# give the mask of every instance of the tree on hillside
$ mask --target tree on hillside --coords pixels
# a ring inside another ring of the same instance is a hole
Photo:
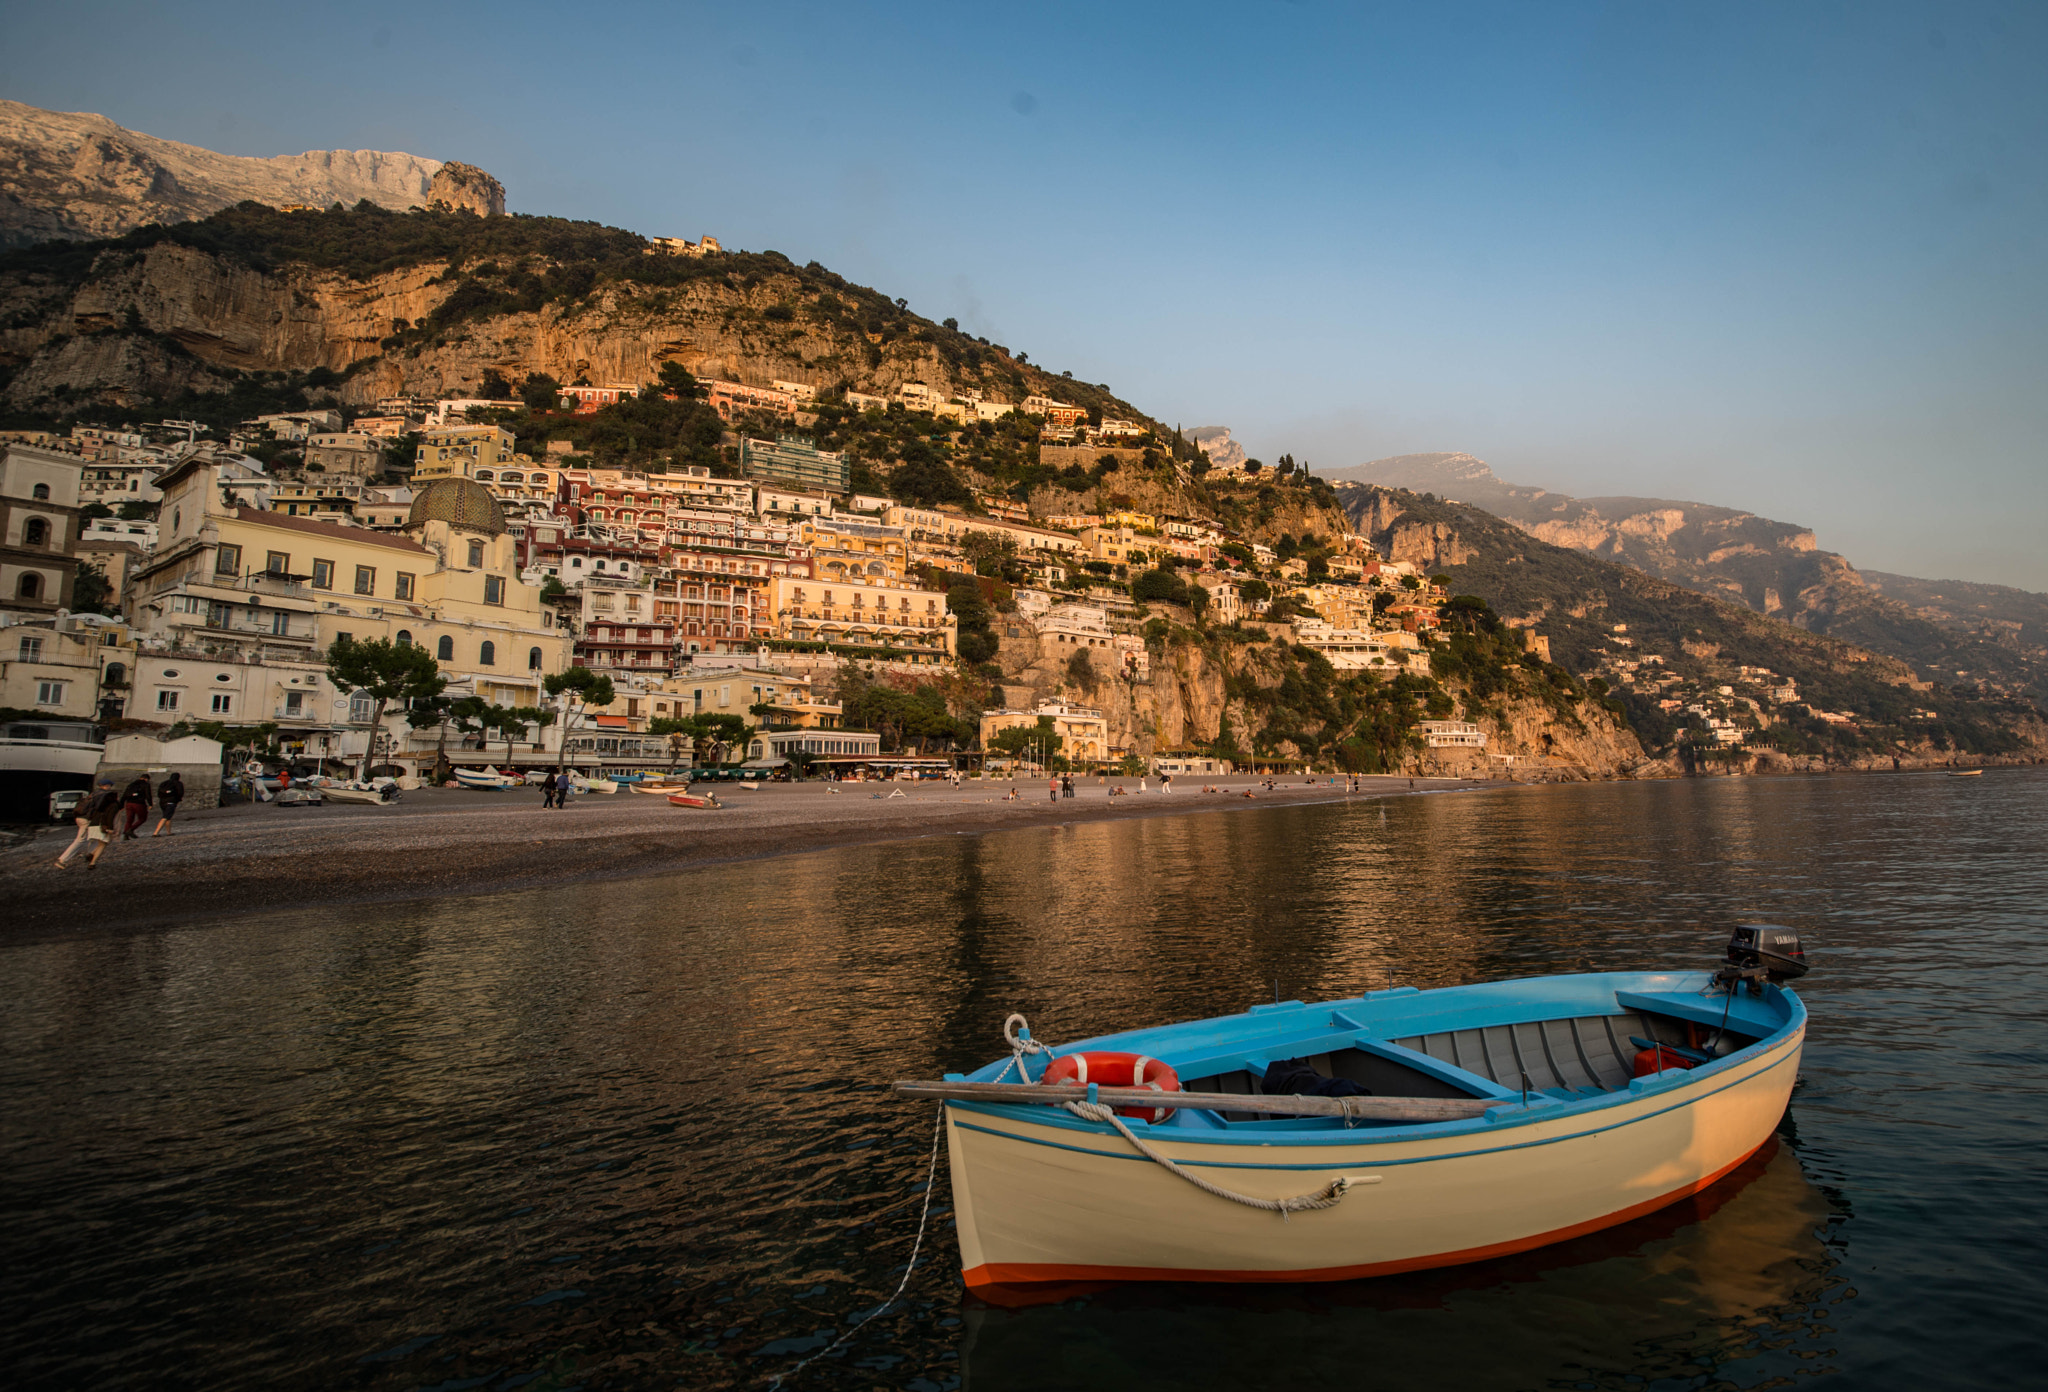
[[[558,773],[565,767],[570,737],[574,727],[574,715],[579,707],[608,706],[617,698],[610,677],[596,673],[579,664],[544,678],[543,685],[547,694],[561,699],[564,730],[558,755]]]
[[[339,690],[370,697],[370,717],[365,723],[367,741],[359,776],[366,777],[378,730],[394,701],[436,700],[446,687],[446,679],[439,675],[438,665],[423,647],[380,639],[356,640],[341,634],[326,652],[327,675]]]
[[[558,408],[560,401],[560,383],[549,374],[533,373],[526,377],[518,393],[529,412],[552,412]]]
[[[957,626],[956,641],[957,654],[962,661],[975,665],[983,664],[993,660],[999,648],[999,643],[993,631],[990,607],[984,599],[979,585],[972,580],[963,579],[951,586],[947,593],[947,607],[956,617]]]
[[[997,733],[988,741],[988,751],[1005,754],[1016,759],[1025,759],[1043,764],[1048,763],[1063,747],[1064,737],[1055,732],[1052,716],[1040,716],[1034,725],[1009,727]]]

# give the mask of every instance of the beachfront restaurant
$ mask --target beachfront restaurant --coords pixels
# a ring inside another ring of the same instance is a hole
[[[854,730],[795,729],[775,731],[758,731],[749,741],[747,747],[747,764],[764,767],[777,766],[790,761],[793,754],[800,752],[819,758],[823,757],[860,759],[877,757],[880,752],[880,737],[877,733]]]

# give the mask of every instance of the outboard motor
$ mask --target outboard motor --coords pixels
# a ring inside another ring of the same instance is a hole
[[[1725,954],[1727,965],[1715,973],[1715,980],[1734,990],[1739,982],[1747,982],[1753,994],[1761,994],[1764,981],[1780,983],[1801,977],[1809,970],[1798,931],[1785,926],[1750,924],[1737,926],[1731,935]]]

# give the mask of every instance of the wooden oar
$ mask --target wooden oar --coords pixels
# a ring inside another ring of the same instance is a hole
[[[1164,1108],[1191,1108],[1284,1115],[1423,1122],[1455,1120],[1479,1116],[1506,1100],[1356,1096],[1347,1098],[1285,1095],[1270,1096],[1183,1092],[1160,1092],[1142,1088],[1097,1086],[1094,1100],[1113,1107]],[[1090,1100],[1087,1086],[905,1080],[894,1083],[894,1091],[903,1096],[998,1103],[1053,1105]]]

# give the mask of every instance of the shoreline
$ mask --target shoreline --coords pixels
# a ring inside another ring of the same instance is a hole
[[[355,907],[512,890],[546,889],[595,879],[622,880],[844,847],[1090,822],[1532,785],[1491,780],[1366,776],[1355,794],[1342,782],[1280,781],[1270,793],[1249,776],[1210,780],[1219,792],[1180,791],[1109,798],[1105,786],[1077,783],[1075,798],[1051,801],[1040,784],[1018,783],[1019,800],[1005,802],[1010,783],[964,784],[764,784],[757,793],[722,785],[723,810],[700,811],[671,807],[664,798],[626,792],[584,795],[559,812],[541,809],[537,788],[490,792],[421,788],[388,807],[331,803],[315,809],[243,805],[180,814],[170,837],[150,839],[153,817],[133,841],[110,845],[98,869],[86,869],[84,846],[66,870],[51,864],[71,839],[73,827],[52,827],[0,852],[0,875],[9,897],[8,938],[83,930],[154,927],[310,906]]]

